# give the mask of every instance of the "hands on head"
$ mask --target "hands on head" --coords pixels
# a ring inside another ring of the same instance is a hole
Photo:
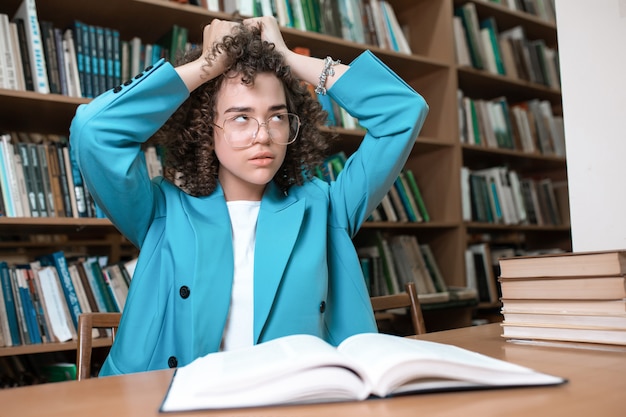
[[[214,50],[214,45],[223,41],[225,37],[232,35],[235,28],[241,25],[252,26],[258,26],[261,30],[261,36],[262,40],[275,44],[276,51],[281,52],[287,60],[292,53],[285,44],[277,20],[271,16],[244,19],[242,23],[217,19],[212,20],[210,24],[205,26],[203,33],[203,54],[196,60],[180,66],[177,70],[190,91],[192,91],[204,82],[214,78],[222,74],[226,70],[225,59],[225,55],[219,50]],[[207,66],[207,60],[211,64]]]

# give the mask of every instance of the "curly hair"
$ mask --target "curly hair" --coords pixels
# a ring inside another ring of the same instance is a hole
[[[219,161],[214,151],[214,127],[212,123],[216,117],[216,97],[227,77],[241,77],[244,84],[253,84],[258,73],[273,73],[284,85],[288,111],[297,114],[301,121],[301,128],[297,141],[288,146],[284,162],[272,180],[285,192],[293,185],[300,185],[309,180],[328,153],[333,137],[320,131],[319,127],[325,123],[327,115],[305,84],[292,73],[282,54],[276,50],[274,44],[261,40],[260,27],[242,25],[235,26],[233,33],[214,45],[207,55],[207,66],[218,52],[226,55],[226,69],[223,74],[205,83],[192,92],[187,100],[183,103],[154,136],[151,142],[160,145],[164,152],[164,176],[189,194],[195,196],[207,196],[217,188]],[[202,51],[199,47],[187,52],[177,60],[177,64],[189,62],[199,58]]]

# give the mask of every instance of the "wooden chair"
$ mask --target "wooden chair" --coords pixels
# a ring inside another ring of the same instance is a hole
[[[398,308],[409,308],[410,316],[415,334],[422,334],[426,333],[426,328],[416,288],[414,283],[409,283],[405,285],[405,292],[392,295],[371,297],[372,308],[375,313]]]
[[[78,332],[76,359],[77,365],[77,380],[89,379],[91,375],[91,364],[93,329],[110,329],[113,341],[121,318],[121,313],[109,313],[98,312],[94,313],[84,313],[79,316],[78,325]]]

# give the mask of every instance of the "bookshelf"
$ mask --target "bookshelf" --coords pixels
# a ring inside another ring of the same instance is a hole
[[[488,99],[504,95],[515,101],[536,98],[550,101],[556,112],[560,111],[560,91],[533,83],[456,65],[452,16],[456,6],[473,2],[480,16],[494,16],[502,30],[521,24],[529,37],[544,39],[548,45],[556,46],[556,26],[527,13],[511,10],[494,2],[445,0],[390,0],[400,23],[408,28],[407,37],[412,50],[410,55],[374,46],[361,44],[328,35],[291,28],[282,28],[288,46],[308,47],[312,55],[333,57],[348,63],[367,47],[425,97],[430,106],[430,113],[407,163],[417,179],[431,218],[430,222],[408,223],[367,221],[355,239],[356,243],[366,242],[379,231],[387,235],[411,234],[430,246],[448,285],[466,286],[465,249],[474,242],[504,243],[531,248],[558,247],[566,250],[571,248],[569,226],[505,225],[463,220],[460,175],[461,166],[477,169],[504,164],[528,175],[546,176],[555,180],[566,180],[565,158],[535,154],[527,154],[517,150],[494,149],[459,143],[460,129],[457,116],[457,92],[459,88],[476,98]],[[138,36],[147,42],[155,42],[175,24],[189,28],[189,42],[200,42],[201,28],[214,18],[229,19],[230,14],[208,11],[198,6],[163,0],[110,0],[105,3],[74,0],[59,0],[54,2],[38,1],[37,6],[38,19],[51,21],[58,27],[67,28],[74,19],[119,30],[121,40]],[[133,255],[136,251],[107,220],[86,218],[0,218],[0,259],[15,256],[31,257],[61,249],[108,255],[113,262]],[[87,103],[89,99],[50,94],[0,89],[1,131],[23,131],[67,135],[70,122],[78,105]],[[64,343],[39,347],[27,346],[0,348],[0,357],[72,350],[76,344]],[[329,127],[342,138],[338,149],[349,154],[356,149],[362,137],[358,130]],[[5,0],[0,7],[0,12],[12,16],[21,0]],[[31,239],[33,235],[48,237],[43,239]]]

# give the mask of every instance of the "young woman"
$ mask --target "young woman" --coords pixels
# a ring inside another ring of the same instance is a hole
[[[298,55],[287,48],[274,18],[257,18],[238,23],[214,20],[204,30],[203,48],[176,67],[162,60],[127,82],[79,108],[71,126],[71,147],[93,198],[122,233],[141,250],[116,340],[99,375],[109,375],[181,366],[211,352],[240,348],[294,333],[314,334],[334,344],[355,333],[378,331],[352,238],[392,185],[408,156],[429,109],[422,97],[368,51],[348,66],[335,61]],[[322,160],[329,145],[318,130],[326,115],[301,81],[316,85],[319,94],[329,94],[368,130],[363,141],[335,182],[329,184],[314,177],[312,171]],[[151,138],[166,147],[166,178],[149,179],[141,146]]]

